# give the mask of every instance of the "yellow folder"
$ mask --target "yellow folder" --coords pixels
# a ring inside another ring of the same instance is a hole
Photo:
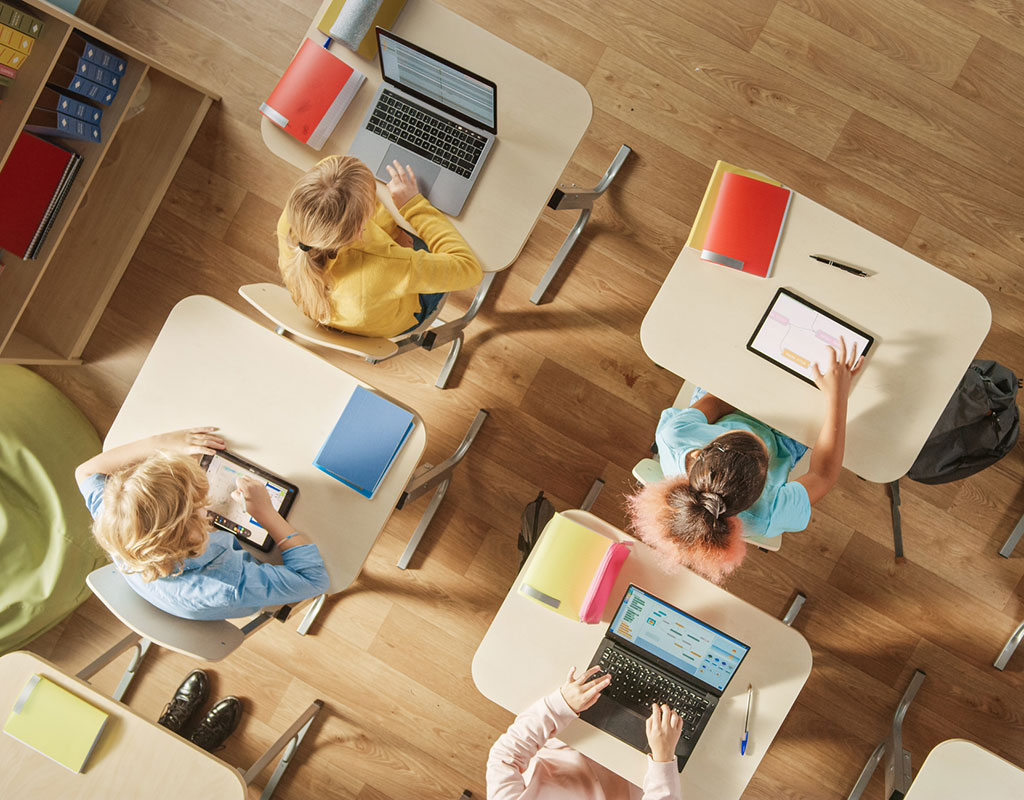
[[[701,250],[703,246],[711,216],[713,212],[718,195],[723,175],[728,172],[735,173],[774,185],[781,186],[780,182],[771,179],[759,173],[744,169],[718,159],[715,166],[699,208],[685,246]]]
[[[31,676],[18,698],[3,728],[5,733],[75,772],[82,771],[108,719],[108,714],[44,677],[37,674]]]
[[[605,554],[614,542],[605,536],[556,513],[546,526],[518,588],[519,593],[564,616],[577,621],[585,596]]]

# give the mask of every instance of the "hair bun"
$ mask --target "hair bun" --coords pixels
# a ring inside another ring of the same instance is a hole
[[[700,503],[706,511],[712,515],[716,521],[726,511],[726,504],[721,495],[715,492],[701,492],[698,494]]]

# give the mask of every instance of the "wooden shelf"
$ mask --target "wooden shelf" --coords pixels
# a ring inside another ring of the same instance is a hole
[[[86,344],[216,95],[42,0],[23,0],[23,5],[45,22],[45,29],[5,98],[0,124],[1,169],[71,31],[81,31],[126,56],[128,66],[112,105],[105,107],[101,126],[104,141],[97,143],[54,139],[83,157],[81,166],[36,260],[22,260],[7,252],[2,256],[7,268],[0,274],[0,362],[76,364]],[[148,78],[149,95],[140,114],[127,118],[132,100]]]

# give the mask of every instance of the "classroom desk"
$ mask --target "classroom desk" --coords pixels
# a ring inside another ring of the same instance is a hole
[[[299,492],[287,519],[317,543],[331,580],[328,594],[341,592],[354,581],[419,462],[426,440],[424,424],[417,415],[413,429],[371,501],[314,467],[312,462],[355,388],[362,382],[209,296],[191,296],[179,302],[171,312],[105,439],[105,450],[155,433],[203,425],[219,425],[229,450],[297,484]],[[254,556],[281,561],[276,547],[268,555],[249,549]]]
[[[662,571],[652,550],[636,541],[614,587],[601,624],[589,625],[571,621],[518,594],[518,576],[473,657],[472,672],[476,687],[489,699],[516,714],[563,683],[570,665],[582,669],[589,664],[627,587],[632,582],[751,646],[750,652],[734,676],[684,768],[680,778],[684,798],[712,797],[721,800],[740,797],[809,676],[813,656],[801,633],[689,571],[671,575]],[[575,720],[558,738],[639,786],[646,771],[646,755],[581,720]],[[576,510],[564,514],[619,541],[635,541],[590,513]],[[747,756],[739,755],[739,743],[742,739],[748,683],[755,687]]]
[[[393,27],[394,33],[497,83],[497,139],[462,212],[453,222],[473,249],[486,272],[497,272],[511,265],[521,251],[568,162],[589,125],[592,114],[592,102],[585,88],[576,81],[431,0],[408,0]],[[264,117],[260,120],[263,140],[274,154],[305,171],[327,155],[347,152],[381,80],[378,60],[368,61],[336,42],[329,49],[367,77],[325,147],[319,152],[297,141]],[[331,0],[324,0],[311,22],[307,36],[321,45],[327,38],[316,27]],[[378,182],[378,196],[397,214],[384,185]]]
[[[1020,800],[1024,795],[1024,770],[972,742],[960,739],[943,741],[929,753],[906,795],[906,800],[959,800],[976,797],[988,800]]]
[[[32,674],[41,674],[109,714],[110,718],[97,746],[81,774],[72,772],[7,735],[0,735],[0,797],[22,800],[51,800],[55,798],[74,798],[78,800],[107,800],[112,797],[154,800],[176,800],[183,797],[208,798],[212,800],[245,799],[246,787],[240,772],[219,759],[91,687],[88,683],[66,675],[49,662],[28,652],[14,652],[0,657],[0,718],[5,722],[17,697]]]
[[[641,342],[646,354],[655,362],[806,445],[813,445],[823,418],[821,392],[746,349],[746,344],[779,286],[788,288],[876,337],[862,372],[855,379],[850,397],[844,466],[865,479],[886,484],[906,474],[990,328],[991,311],[981,292],[806,197],[794,193],[772,276],[766,280],[702,261],[697,250],[683,248],[641,324]],[[861,278],[811,260],[808,254],[824,254],[869,273],[871,277]]]

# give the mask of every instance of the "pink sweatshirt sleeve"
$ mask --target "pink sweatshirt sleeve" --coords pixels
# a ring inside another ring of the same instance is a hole
[[[679,772],[676,761],[666,762],[655,762],[648,755],[648,765],[643,784],[643,791],[642,800],[682,800]]]
[[[519,715],[505,733],[495,743],[490,750],[486,772],[487,800],[517,800],[523,796],[527,788],[522,775],[534,757],[546,742],[577,716],[566,702],[558,689],[537,701]]]

